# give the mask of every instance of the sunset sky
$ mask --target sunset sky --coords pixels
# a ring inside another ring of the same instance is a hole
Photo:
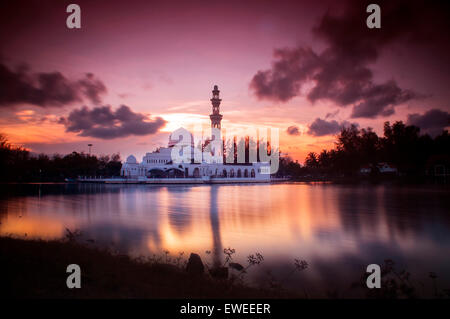
[[[0,131],[13,143],[39,153],[68,153],[72,151],[88,151],[87,143],[93,143],[93,154],[121,153],[122,159],[133,153],[139,160],[145,153],[167,144],[169,133],[179,127],[202,123],[209,125],[211,90],[216,83],[221,91],[222,128],[229,129],[252,126],[279,128],[281,151],[302,162],[307,153],[333,147],[334,137],[340,127],[354,123],[362,127],[371,127],[381,135],[384,122],[400,120],[420,126],[423,132],[437,134],[450,124],[450,78],[449,3],[434,1],[373,1],[381,6],[381,29],[367,29],[366,1],[179,1],[51,0],[30,1],[4,0],[0,5],[0,33],[2,45],[0,51]],[[71,2],[81,6],[81,29],[68,29],[66,8]]]

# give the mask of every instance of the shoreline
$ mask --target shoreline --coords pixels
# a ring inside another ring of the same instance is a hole
[[[302,179],[276,180],[268,182],[237,182],[233,181],[224,183],[206,183],[202,182],[194,183],[184,182],[172,183],[168,182],[148,183],[137,182],[119,183],[90,182],[62,181],[45,181],[41,182],[37,181],[29,182],[0,182],[0,187],[4,187],[9,185],[13,186],[28,185],[104,185],[125,186],[129,185],[166,186],[206,186],[217,185],[221,186],[228,185],[232,186],[241,185],[268,185],[291,184],[312,184],[335,185],[348,185],[359,186],[372,185],[376,186],[378,185],[393,186],[430,187],[443,190],[450,189],[450,183],[442,183],[427,181],[414,181],[399,179],[348,179]]]
[[[5,277],[1,285],[2,295],[12,298],[30,298],[34,299],[61,298],[90,299],[121,298],[147,298],[152,299],[175,298],[236,298],[240,299],[257,298],[299,298],[299,296],[284,291],[276,291],[251,287],[228,279],[224,280],[213,279],[208,274],[194,275],[187,272],[183,266],[154,261],[134,259],[126,255],[118,255],[104,249],[70,241],[54,240],[21,239],[1,236],[0,241],[0,262],[4,271]],[[66,285],[66,280],[69,275],[66,271],[67,265],[77,263],[81,269],[81,289],[69,289]]]

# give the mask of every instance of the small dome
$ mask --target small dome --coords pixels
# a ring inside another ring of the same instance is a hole
[[[126,162],[132,164],[136,164],[137,162],[136,158],[132,155],[130,155],[129,157],[128,155]]]

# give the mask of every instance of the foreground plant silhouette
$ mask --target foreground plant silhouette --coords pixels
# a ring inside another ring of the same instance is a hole
[[[297,286],[296,291],[285,290],[285,284],[296,274],[301,274],[302,279],[310,265],[305,259],[294,259],[293,267],[280,281],[268,270],[267,277],[260,287],[253,286],[256,282],[249,283],[245,280],[250,268],[263,264],[264,258],[260,253],[247,255],[245,266],[233,260],[237,250],[229,248],[223,249],[224,261],[219,264],[220,268],[227,269],[227,277],[216,277],[212,275],[214,267],[204,261],[207,271],[204,276],[192,276],[186,270],[186,260],[184,252],[173,255],[167,250],[158,255],[134,257],[121,254],[116,250],[102,248],[85,243],[80,232],[68,230],[64,240],[25,240],[8,237],[0,237],[0,264],[8,275],[0,289],[6,296],[22,298],[236,298],[311,298],[310,294],[306,291],[305,286]],[[404,298],[431,297],[420,293],[409,272],[396,270],[393,260],[386,260],[382,268],[382,289],[368,290],[365,284],[367,277],[366,272],[356,284],[362,291],[361,297],[366,293],[368,298]],[[67,265],[75,261],[80,265],[82,272],[83,291],[68,290],[65,284]],[[450,289],[441,289],[438,281],[439,276],[431,271],[429,275],[433,298],[450,298]],[[329,297],[336,297],[338,293],[325,295]],[[419,288],[426,285],[419,282]]]
[[[132,258],[128,256],[80,242],[64,240],[55,241],[28,240],[6,237],[0,237],[0,263],[3,269],[8,275],[2,282],[0,289],[1,294],[10,298],[187,298],[266,298],[295,297],[295,296],[282,296],[271,291],[255,288],[227,280],[216,280],[208,276],[191,276],[185,269],[183,253],[179,253],[177,257],[171,257],[168,252],[161,257],[156,256]],[[67,289],[66,282],[66,266],[75,262],[81,267],[81,275],[82,289]],[[165,258],[167,254],[167,263]]]
[[[367,290],[367,298],[390,299],[414,299],[420,297],[420,292],[417,286],[421,286],[423,297],[427,296],[424,291],[425,285],[423,282],[414,282],[410,273],[404,269],[400,270],[396,269],[394,260],[386,259],[381,267],[381,288]],[[437,276],[434,272],[430,272],[429,277],[432,281],[433,293],[432,298],[446,298],[450,297],[450,290],[446,289],[439,291],[437,283]],[[368,273],[364,273],[361,278],[360,282],[352,285],[354,287],[362,286],[362,287],[366,288],[366,280],[369,275]]]

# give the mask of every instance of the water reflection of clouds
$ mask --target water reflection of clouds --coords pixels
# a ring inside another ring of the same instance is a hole
[[[0,200],[0,232],[23,233],[25,229],[36,229],[35,235],[44,237],[50,233],[55,237],[62,236],[64,227],[79,228],[86,235],[101,243],[113,243],[122,250],[135,255],[159,253],[167,249],[173,254],[196,252],[204,255],[204,250],[212,250],[213,261],[220,264],[224,246],[235,248],[237,261],[244,262],[247,255],[259,250],[265,257],[263,269],[269,266],[275,271],[292,264],[293,258],[301,257],[310,263],[309,276],[305,281],[318,282],[332,281],[333,273],[346,280],[365,264],[390,258],[402,263],[413,264],[415,268],[430,271],[450,265],[450,260],[444,253],[450,246],[450,224],[448,192],[389,186],[358,186],[319,184],[239,185],[165,186],[80,184],[76,185],[32,185],[28,197],[26,191],[18,192],[19,196],[3,196]],[[330,268],[336,268],[334,273]]]

